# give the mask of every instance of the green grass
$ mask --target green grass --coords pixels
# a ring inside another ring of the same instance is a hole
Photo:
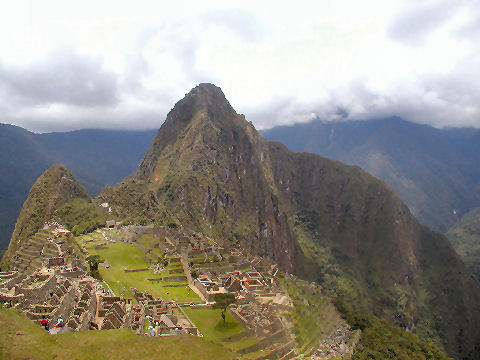
[[[71,360],[82,359],[88,360],[107,359],[125,360],[129,359],[166,359],[187,360],[217,359],[222,360],[238,358],[237,356],[217,345],[213,344],[198,337],[186,335],[171,337],[151,337],[137,336],[131,331],[126,329],[78,332],[51,336],[38,325],[28,319],[19,310],[5,309],[0,309],[0,326],[2,333],[0,340],[0,357],[5,360],[22,359],[36,359],[40,360],[61,359],[67,359]]]
[[[113,291],[118,295],[122,294],[127,297],[132,297],[130,287],[134,287],[141,291],[146,291],[156,297],[161,297],[167,300],[174,300],[178,302],[200,302],[199,298],[188,286],[172,287],[163,287],[163,285],[171,285],[176,283],[153,282],[146,279],[151,278],[158,278],[160,275],[154,274],[152,270],[126,273],[123,269],[136,269],[150,267],[144,258],[145,254],[140,249],[133,245],[128,243],[118,242],[108,244],[106,249],[94,249],[96,242],[88,243],[86,248],[90,255],[96,254],[100,255],[110,266],[108,269],[102,266],[99,267],[100,273],[105,281],[109,284]]]
[[[147,240],[153,243],[157,241],[150,235],[148,234],[143,234],[142,237]]]
[[[250,335],[248,336],[235,341],[222,341],[222,345],[227,348],[233,351],[238,351],[238,350],[246,348],[257,343],[258,343],[259,339],[253,336]]]
[[[232,351],[237,351],[243,348],[245,348],[258,342],[258,338],[249,334],[247,330],[227,311],[225,324],[221,317],[221,309],[201,308],[191,308],[185,307],[183,309],[187,315],[195,324],[205,339],[220,345]],[[246,335],[234,341],[224,339],[234,335],[236,335],[242,332],[246,332]]]
[[[143,247],[148,250],[151,250],[152,248],[152,246],[144,239],[140,237],[140,238],[137,239],[137,242]]]
[[[229,314],[227,310],[225,325],[223,322],[221,315],[221,309],[201,308],[190,308],[186,307],[183,309],[188,316],[195,324],[206,340],[210,340],[221,344],[223,338],[237,334],[244,330],[241,324]]]

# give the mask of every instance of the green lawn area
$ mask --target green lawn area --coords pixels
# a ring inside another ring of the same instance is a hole
[[[0,327],[2,331],[0,338],[0,357],[5,360],[22,359],[36,359],[40,360],[61,359],[77,360],[110,359],[122,360],[131,359],[163,359],[190,360],[216,359],[220,360],[237,359],[236,355],[221,347],[198,337],[186,335],[171,337],[151,337],[137,336],[131,331],[126,329],[78,332],[51,336],[38,325],[28,319],[19,310],[9,309],[0,309]]]
[[[258,338],[250,335],[241,338],[237,340],[231,341],[222,341],[222,345],[227,348],[233,351],[237,351],[241,349],[246,348],[258,342],[259,340]]]
[[[225,325],[223,322],[221,315],[221,309],[201,308],[194,308],[184,307],[183,309],[188,316],[193,321],[204,337],[205,340],[209,340],[213,342],[221,345],[229,350],[236,351],[254,344],[260,340],[251,334],[227,311]],[[242,332],[246,334],[235,340],[227,340],[225,339],[233,335],[237,335]]]
[[[248,331],[227,311],[225,324],[221,317],[221,309],[201,308],[194,308],[184,307],[183,309],[188,316],[195,324],[205,339],[221,345],[233,351],[236,351],[258,342],[259,339],[247,333],[238,340],[230,341],[224,339],[237,334]]]
[[[137,242],[143,247],[148,250],[152,249],[152,246],[146,241],[141,237],[137,239]]]
[[[154,274],[152,270],[126,273],[123,269],[133,269],[148,268],[149,264],[144,259],[145,253],[132,244],[120,242],[109,243],[105,249],[94,249],[96,242],[92,242],[87,244],[86,248],[90,255],[97,254],[101,256],[110,266],[108,269],[102,266],[98,267],[103,278],[117,295],[122,294],[127,297],[132,297],[130,290],[131,285],[141,291],[146,291],[157,297],[161,297],[167,300],[175,300],[178,302],[201,302],[199,298],[188,286],[172,287],[162,287],[167,283],[147,281],[148,278],[158,278],[160,275]]]
[[[210,340],[216,342],[220,342],[221,339],[239,333],[244,329],[238,321],[231,316],[229,312],[227,312],[225,325],[223,322],[221,315],[221,309],[201,308],[194,308],[184,307],[183,310],[195,324],[206,340]]]

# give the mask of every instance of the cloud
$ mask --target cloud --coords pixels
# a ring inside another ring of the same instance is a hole
[[[415,83],[408,83],[396,84],[390,88],[380,91],[369,88],[364,78],[358,78],[341,87],[328,91],[328,96],[307,102],[295,97],[279,98],[254,109],[246,109],[250,115],[247,119],[252,120],[261,130],[275,126],[304,122],[316,119],[327,121],[364,120],[394,116],[398,116],[408,120],[437,127],[453,126],[458,127],[472,126],[480,128],[480,84],[473,79],[479,79],[476,73],[469,82],[464,81],[466,74],[452,74],[451,77],[427,76]]]
[[[264,34],[264,28],[258,20],[256,16],[249,11],[242,9],[223,9],[221,10],[216,10],[208,12],[203,16],[204,23],[208,25],[215,24],[220,25],[232,31],[246,41],[250,42],[257,41],[263,38]]]
[[[423,45],[429,35],[440,28],[454,16],[459,8],[459,2],[454,0],[444,0],[442,1],[425,1],[421,2],[415,1],[404,11],[398,14],[388,28],[388,33],[391,38],[397,41],[412,45]]]
[[[84,106],[108,106],[118,102],[117,83],[114,75],[102,69],[101,62],[87,57],[83,57],[70,50],[60,49],[55,51],[42,61],[28,65],[18,66],[7,64],[0,64],[0,83],[12,97],[23,99],[27,103],[57,103]]]
[[[158,128],[176,102],[199,82],[211,82],[221,87],[232,105],[259,128],[308,121],[314,118],[336,121],[398,115],[413,121],[440,126],[480,125],[480,44],[477,40],[480,33],[480,0],[452,0],[398,2],[393,0],[366,0],[362,3],[340,0],[327,6],[322,1],[310,6],[301,3],[279,8],[272,2],[242,2],[231,8],[220,1],[215,7],[197,3],[193,6],[148,2],[149,6],[118,6],[105,0],[99,8],[92,0],[73,10],[66,6],[57,6],[59,14],[38,3],[28,17],[1,15],[0,32],[0,121],[14,123],[36,131],[67,130],[90,127],[123,129]],[[20,24],[9,33],[7,28]]]

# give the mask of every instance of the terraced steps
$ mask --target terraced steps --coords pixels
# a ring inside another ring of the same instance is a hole
[[[293,281],[285,282],[286,287],[294,303],[294,307],[291,313],[291,318],[294,323],[294,332],[296,335],[296,352],[299,358],[309,357],[315,354],[318,348],[324,345],[328,347],[332,346],[336,348],[339,344],[334,339],[338,339],[338,335],[345,336],[342,341],[346,341],[351,335],[349,331],[349,327],[338,312],[330,300],[326,295],[322,295],[320,290],[313,285],[295,278]]]
[[[32,261],[30,265],[33,267],[37,268],[38,269],[42,267],[42,265],[43,261],[39,258],[37,258]]]
[[[37,257],[35,256],[40,256],[41,250],[27,248],[22,250],[22,253],[30,256]]]

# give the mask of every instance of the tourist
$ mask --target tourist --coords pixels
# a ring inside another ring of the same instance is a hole
[[[42,319],[40,323],[43,328],[48,331],[49,330],[48,321],[45,317],[46,316],[42,316]]]
[[[155,330],[153,326],[149,326],[149,335],[151,336],[155,336]]]
[[[56,328],[60,328],[63,327],[63,320],[60,316],[57,321],[57,323]]]

